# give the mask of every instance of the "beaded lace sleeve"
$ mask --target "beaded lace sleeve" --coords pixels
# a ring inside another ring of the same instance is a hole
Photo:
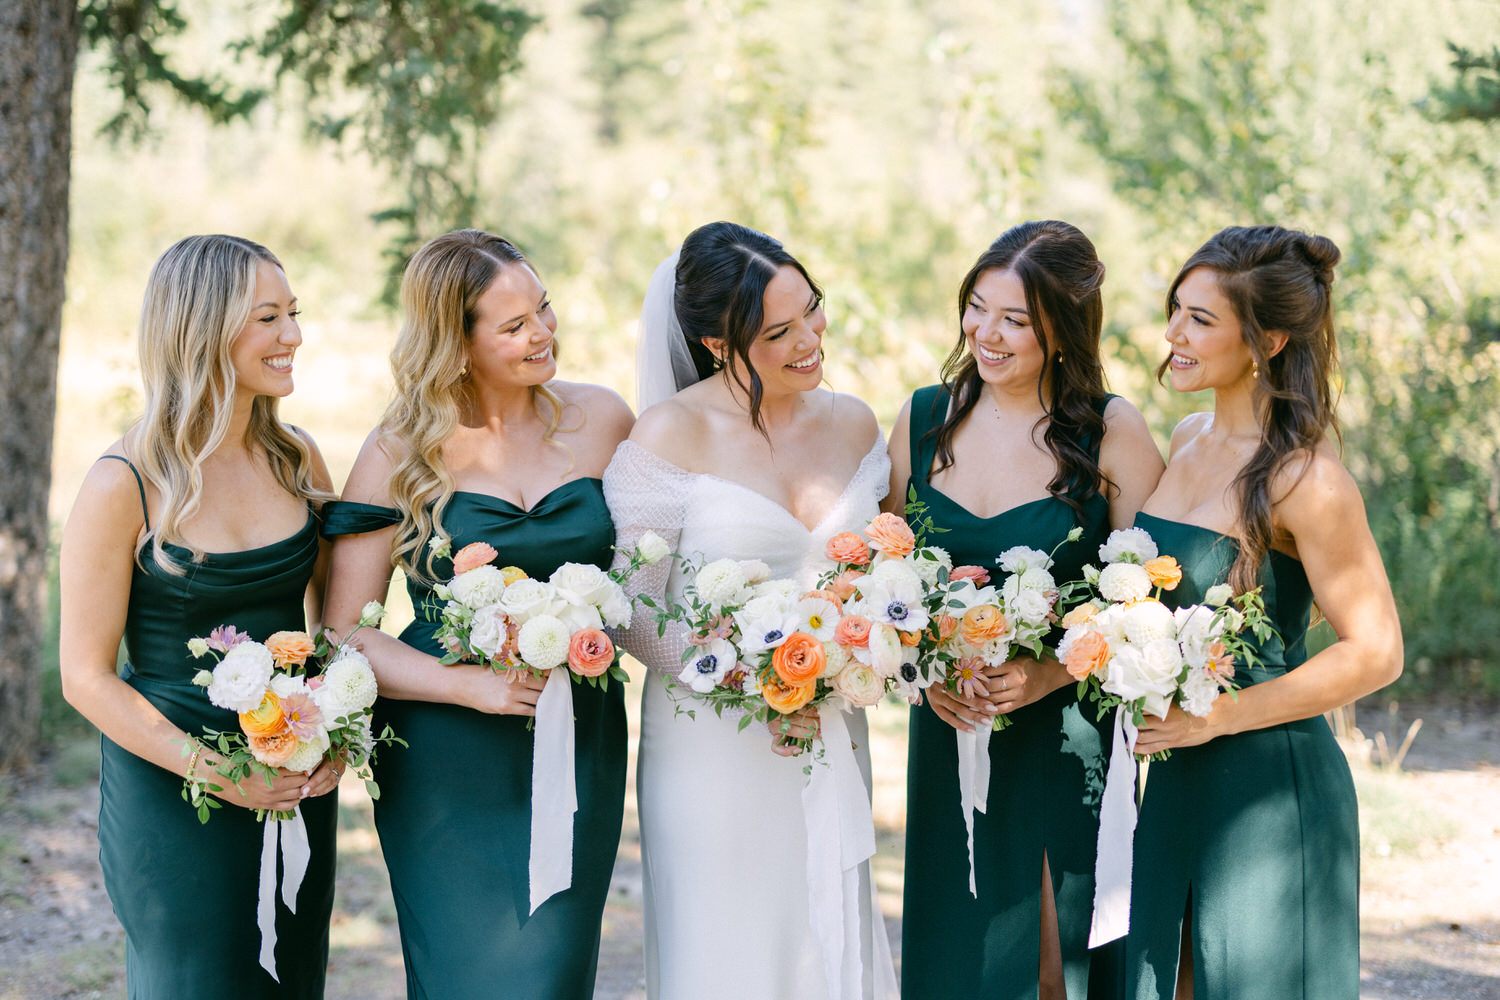
[[[648,530],[656,533],[676,552],[682,530],[686,501],[694,476],[628,440],[620,445],[603,475],[604,494],[615,528],[617,550],[631,552],[640,537]],[[625,587],[633,605],[632,627],[617,633],[617,642],[652,671],[675,674],[681,669],[681,654],[686,644],[686,630],[678,623],[670,623],[661,636],[649,610],[635,600],[643,594],[659,602],[666,592],[676,561],[667,558],[654,565],[640,567]],[[617,566],[626,560],[617,554]]]

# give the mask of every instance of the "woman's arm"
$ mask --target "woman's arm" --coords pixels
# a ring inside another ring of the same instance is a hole
[[[543,682],[528,674],[512,679],[477,664],[442,665],[435,656],[428,655],[377,629],[360,630],[356,642],[371,662],[382,696],[395,699],[457,704],[487,713],[533,715]],[[327,621],[337,635],[348,635],[356,626],[364,606],[372,600],[385,602],[392,575],[391,556],[397,525],[383,529],[338,537],[333,544],[326,612]],[[389,506],[387,484],[396,463],[373,432],[356,460],[344,492],[344,499]]]
[[[1319,452],[1306,465],[1306,471],[1288,488],[1285,482],[1303,471],[1303,463],[1294,460],[1274,485],[1288,490],[1274,508],[1278,529],[1294,543],[1319,607],[1338,637],[1334,643],[1285,675],[1240,690],[1234,698],[1220,697],[1207,717],[1195,718],[1174,707],[1164,721],[1148,716],[1137,743],[1137,753],[1148,754],[1172,747],[1197,745],[1217,736],[1264,728],[1321,714],[1386,686],[1399,676],[1404,658],[1400,625],[1389,583],[1368,525],[1363,502],[1354,480],[1333,455]]]
[[[332,545],[320,535],[318,553],[305,595],[305,614],[309,634],[316,636],[323,623],[323,610]],[[302,432],[303,437],[310,450],[312,468],[310,477],[313,485],[330,493],[334,492],[331,477],[322,454],[310,436]]]
[[[1110,401],[1105,413],[1106,426],[1099,457],[1100,470],[1111,485],[1106,486],[1110,509],[1110,527],[1115,530],[1130,527],[1136,515],[1155,489],[1165,469],[1165,463],[1144,419],[1136,407],[1125,399],[1117,397]]]
[[[89,471],[64,530],[60,555],[61,621],[59,652],[63,697],[107,737],[131,753],[174,774],[186,774],[191,756],[190,737],[116,674],[116,662],[128,610],[136,539],[145,525],[136,483],[129,469],[119,461],[100,461]],[[302,799],[309,779],[303,772],[282,772],[269,789],[260,776],[251,776],[237,788],[212,773],[218,757],[203,749],[194,763],[194,779],[208,779],[222,788],[213,794],[225,801],[250,808],[289,811]]]
[[[889,491],[881,505],[883,511],[904,516],[908,485],[911,473],[910,434],[910,413],[912,402],[910,396],[902,407],[892,429],[888,444],[888,450],[891,466]]]

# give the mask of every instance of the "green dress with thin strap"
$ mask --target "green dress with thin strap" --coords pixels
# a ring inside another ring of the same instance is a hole
[[[1093,957],[1086,946],[1092,902],[1099,807],[1109,732],[1090,706],[1080,704],[1071,684],[1010,714],[1011,726],[991,736],[988,812],[975,814],[974,840],[977,899],[970,894],[966,834],[960,805],[955,730],[923,704],[910,712],[905,884],[902,929],[902,995],[905,1000],[948,1000],[953,997],[1036,998],[1040,944],[1040,891],[1044,853],[1050,865],[1068,994],[1080,1000],[1088,994]],[[979,565],[1000,579],[997,556],[1017,544],[1049,552],[1076,526],[1084,528],[1081,539],[1058,547],[1051,573],[1059,583],[1080,578],[1109,533],[1108,502],[1097,493],[1084,499],[1082,519],[1064,500],[1049,496],[983,519],[972,514],[928,482],[937,444],[928,433],[945,419],[949,396],[940,385],[916,391],[910,409],[911,486],[941,532],[929,541],[950,551],[955,565]],[[1097,460],[1099,441],[1088,445]]]
[[[1169,998],[1174,995],[1184,916],[1188,914],[1193,949],[1194,996],[1202,1000],[1355,1000],[1359,996],[1357,803],[1350,770],[1323,716],[1221,737],[1198,746],[1174,749],[1168,759],[1149,765],[1135,836],[1130,930],[1125,953],[1126,997]],[[1236,682],[1243,687],[1286,674],[1306,660],[1305,639],[1313,596],[1300,561],[1271,550],[1260,572],[1266,611],[1278,634],[1258,647],[1259,667],[1237,669]],[[1163,599],[1172,606],[1200,603],[1208,586],[1225,581],[1238,550],[1235,540],[1204,528],[1142,514],[1136,524],[1151,533],[1161,553],[1173,555],[1183,567],[1183,581]]]
[[[337,792],[304,801],[300,807],[309,836],[312,857],[291,914],[277,892],[276,908],[278,984],[258,963],[260,937],[256,922],[263,826],[252,811],[225,802],[204,825],[181,796],[182,775],[166,771],[101,736],[100,861],[108,894],[126,935],[126,987],[131,1000],[261,1000],[323,997],[334,886]],[[186,571],[180,577],[168,574],[144,551],[133,569],[125,630],[128,658],[121,677],[173,723],[192,734],[208,729],[238,732],[237,714],[211,705],[205,689],[190,682],[207,664],[188,653],[186,641],[227,623],[261,641],[275,631],[304,629],[304,596],[318,552],[317,522],[311,514],[303,528],[288,538],[263,547],[231,553],[210,553],[194,564],[187,549],[165,546]]]
[[[377,730],[388,723],[409,746],[382,748],[376,772],[382,795],[375,805],[375,819],[395,898],[410,997],[414,1000],[467,1000],[478,997],[511,996],[539,1000],[576,1000],[593,996],[603,911],[622,826],[627,750],[623,686],[613,682],[605,692],[587,684],[574,684],[576,811],[572,885],[529,914],[529,856],[533,736],[520,716],[487,714],[452,704],[379,699],[375,711]],[[514,565],[543,581],[564,561],[610,566],[614,532],[598,478],[582,478],[563,483],[528,510],[487,494],[455,491],[442,517],[454,551],[480,540],[499,550],[497,565]],[[401,641],[435,657],[443,653],[434,637],[443,604],[426,584],[407,578],[416,620],[402,632]],[[327,506],[324,531],[330,536],[378,530],[400,522],[395,509],[338,501]],[[438,579],[451,577],[451,559],[433,561]]]

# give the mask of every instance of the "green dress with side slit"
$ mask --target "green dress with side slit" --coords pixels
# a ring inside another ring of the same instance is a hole
[[[573,884],[528,915],[533,736],[523,716],[487,714],[453,704],[379,699],[375,712],[377,731],[388,723],[409,746],[382,748],[375,772],[382,794],[375,804],[375,819],[395,900],[411,1000],[469,1000],[476,997],[510,996],[541,1000],[581,1000],[593,996],[603,911],[622,826],[627,753],[623,685],[611,683],[606,692],[587,684],[573,684],[578,809],[574,817]],[[528,510],[488,494],[455,491],[441,519],[456,552],[471,542],[484,541],[498,550],[497,566],[517,565],[533,578],[544,580],[564,561],[610,567],[615,534],[598,478],[581,478],[563,483]],[[443,653],[434,637],[443,604],[425,583],[407,578],[416,619],[401,633],[401,641],[434,657]],[[396,509],[337,501],[328,505],[324,532],[331,536],[378,530],[400,522]],[[434,560],[436,577],[445,580],[453,573],[450,558]]]
[[[1101,960],[1087,949],[1099,813],[1109,732],[1090,706],[1080,704],[1072,684],[1010,714],[1011,726],[992,735],[989,747],[991,770],[987,812],[975,814],[974,840],[977,899],[970,894],[966,834],[960,805],[955,731],[925,704],[910,711],[905,872],[902,932],[902,995],[905,1000],[948,1000],[953,997],[1034,998],[1038,995],[1041,887],[1044,854],[1050,867],[1068,995],[1081,1000],[1090,990],[1091,968]],[[940,385],[916,391],[910,409],[911,486],[937,527],[947,529],[927,541],[950,551],[954,565],[977,564],[1002,579],[996,560],[1002,551],[1019,544],[1050,552],[1076,525],[1084,528],[1081,539],[1058,547],[1051,573],[1059,583],[1081,578],[1084,563],[1094,560],[1109,531],[1107,500],[1096,493],[1082,500],[1083,517],[1059,497],[1044,497],[985,519],[972,514],[928,482],[937,447],[930,431],[943,421],[950,398]],[[1099,441],[1088,445],[1097,460]]]
[[[1219,738],[1197,746],[1174,749],[1168,759],[1148,765],[1135,837],[1130,928],[1125,947],[1125,996],[1133,998],[1171,998],[1174,994],[1184,918],[1188,919],[1193,952],[1194,996],[1199,1000],[1358,1000],[1359,984],[1357,801],[1349,767],[1323,715]],[[1235,680],[1241,688],[1284,675],[1306,660],[1305,642],[1313,596],[1301,562],[1271,550],[1259,575],[1267,614],[1278,634],[1258,647],[1259,666],[1237,669]],[[1234,539],[1201,527],[1142,514],[1135,522],[1182,565],[1183,581],[1163,598],[1171,607],[1201,602],[1209,586],[1225,581],[1238,550]]]
[[[125,931],[127,994],[133,1000],[314,1000],[323,996],[334,888],[337,792],[303,801],[300,808],[309,836],[311,856],[292,914],[277,892],[275,903],[279,984],[258,963],[260,939],[256,918],[263,825],[251,810],[224,802],[204,825],[181,795],[183,776],[149,763],[101,735],[99,840],[101,869],[112,906]],[[121,678],[174,724],[193,735],[208,729],[239,732],[236,713],[213,706],[191,678],[211,663],[191,657],[186,640],[229,624],[260,642],[276,631],[305,629],[304,597],[318,553],[317,521],[311,513],[303,527],[287,539],[251,550],[209,554],[194,564],[188,550],[169,544],[165,549],[185,570],[181,576],[166,573],[145,549],[133,568],[124,637],[128,655]]]

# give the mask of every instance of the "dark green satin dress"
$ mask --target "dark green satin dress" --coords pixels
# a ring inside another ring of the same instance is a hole
[[[603,911],[622,826],[627,749],[623,686],[613,682],[606,693],[584,683],[572,686],[576,734],[573,887],[552,897],[528,916],[530,817],[533,735],[521,716],[485,714],[456,705],[379,699],[375,713],[377,728],[389,724],[410,746],[382,748],[376,772],[382,795],[375,805],[375,818],[397,908],[409,995],[414,1000],[448,1000],[508,996],[542,1000],[575,1000],[593,995]],[[486,541],[500,552],[496,565],[514,565],[543,581],[564,561],[610,566],[614,532],[598,478],[565,482],[527,510],[487,494],[455,492],[442,518],[455,552],[470,542]],[[324,532],[331,536],[377,530],[400,522],[395,509],[339,501],[328,505]],[[434,636],[442,604],[425,584],[407,581],[416,619],[401,635],[401,641],[433,656],[442,655]],[[451,576],[451,560],[440,559],[433,566],[440,580]]]
[[[293,915],[276,895],[278,983],[257,964],[260,944],[256,913],[263,828],[253,811],[224,803],[205,825],[181,797],[182,775],[168,772],[101,737],[100,861],[112,905],[126,933],[126,986],[131,1000],[260,1000],[323,997],[334,887],[337,792],[303,801],[300,808],[310,837],[311,857]],[[236,713],[212,706],[205,690],[190,683],[197,671],[213,664],[190,656],[185,641],[228,623],[262,641],[275,631],[305,628],[304,597],[318,552],[317,522],[311,517],[295,535],[265,547],[230,553],[211,553],[196,565],[187,550],[166,546],[186,569],[181,577],[162,571],[145,551],[133,570],[125,633],[128,659],[122,678],[184,732],[239,731]]]
[[[1189,913],[1197,1000],[1355,1000],[1359,995],[1357,802],[1349,767],[1323,716],[1174,748],[1169,759],[1149,765],[1135,838],[1130,932],[1126,940],[1126,996],[1169,999],[1174,994],[1184,915]],[[1282,675],[1306,660],[1305,638],[1313,596],[1300,561],[1272,550],[1261,570],[1266,612],[1280,634],[1260,647],[1261,667],[1237,670],[1236,681],[1243,687]],[[1150,532],[1162,553],[1173,555],[1183,567],[1183,581],[1163,598],[1171,605],[1200,603],[1208,586],[1225,581],[1238,549],[1234,540],[1207,529],[1140,514],[1136,524]]]
[[[1076,999],[1087,996],[1093,959],[1086,946],[1092,903],[1099,808],[1109,733],[1090,705],[1080,705],[1073,684],[1011,714],[1011,726],[991,736],[988,811],[974,816],[976,898],[968,892],[969,866],[959,794],[955,731],[923,704],[910,713],[905,881],[902,932],[902,996],[908,1000],[948,1000],[953,997],[1036,998],[1040,944],[1040,891],[1044,853],[1050,865],[1068,994]],[[1082,521],[1068,504],[1052,496],[1023,504],[988,519],[975,516],[928,483],[937,445],[927,431],[940,425],[948,408],[948,394],[938,385],[915,392],[910,410],[911,485],[938,527],[949,529],[928,540],[950,551],[954,564],[986,567],[998,582],[997,555],[1018,544],[1050,552],[1076,525],[1084,528],[1081,539],[1058,548],[1051,573],[1059,583],[1081,578],[1083,564],[1094,560],[1109,531],[1108,502],[1097,493],[1084,500]],[[1097,459],[1098,441],[1089,446]]]

